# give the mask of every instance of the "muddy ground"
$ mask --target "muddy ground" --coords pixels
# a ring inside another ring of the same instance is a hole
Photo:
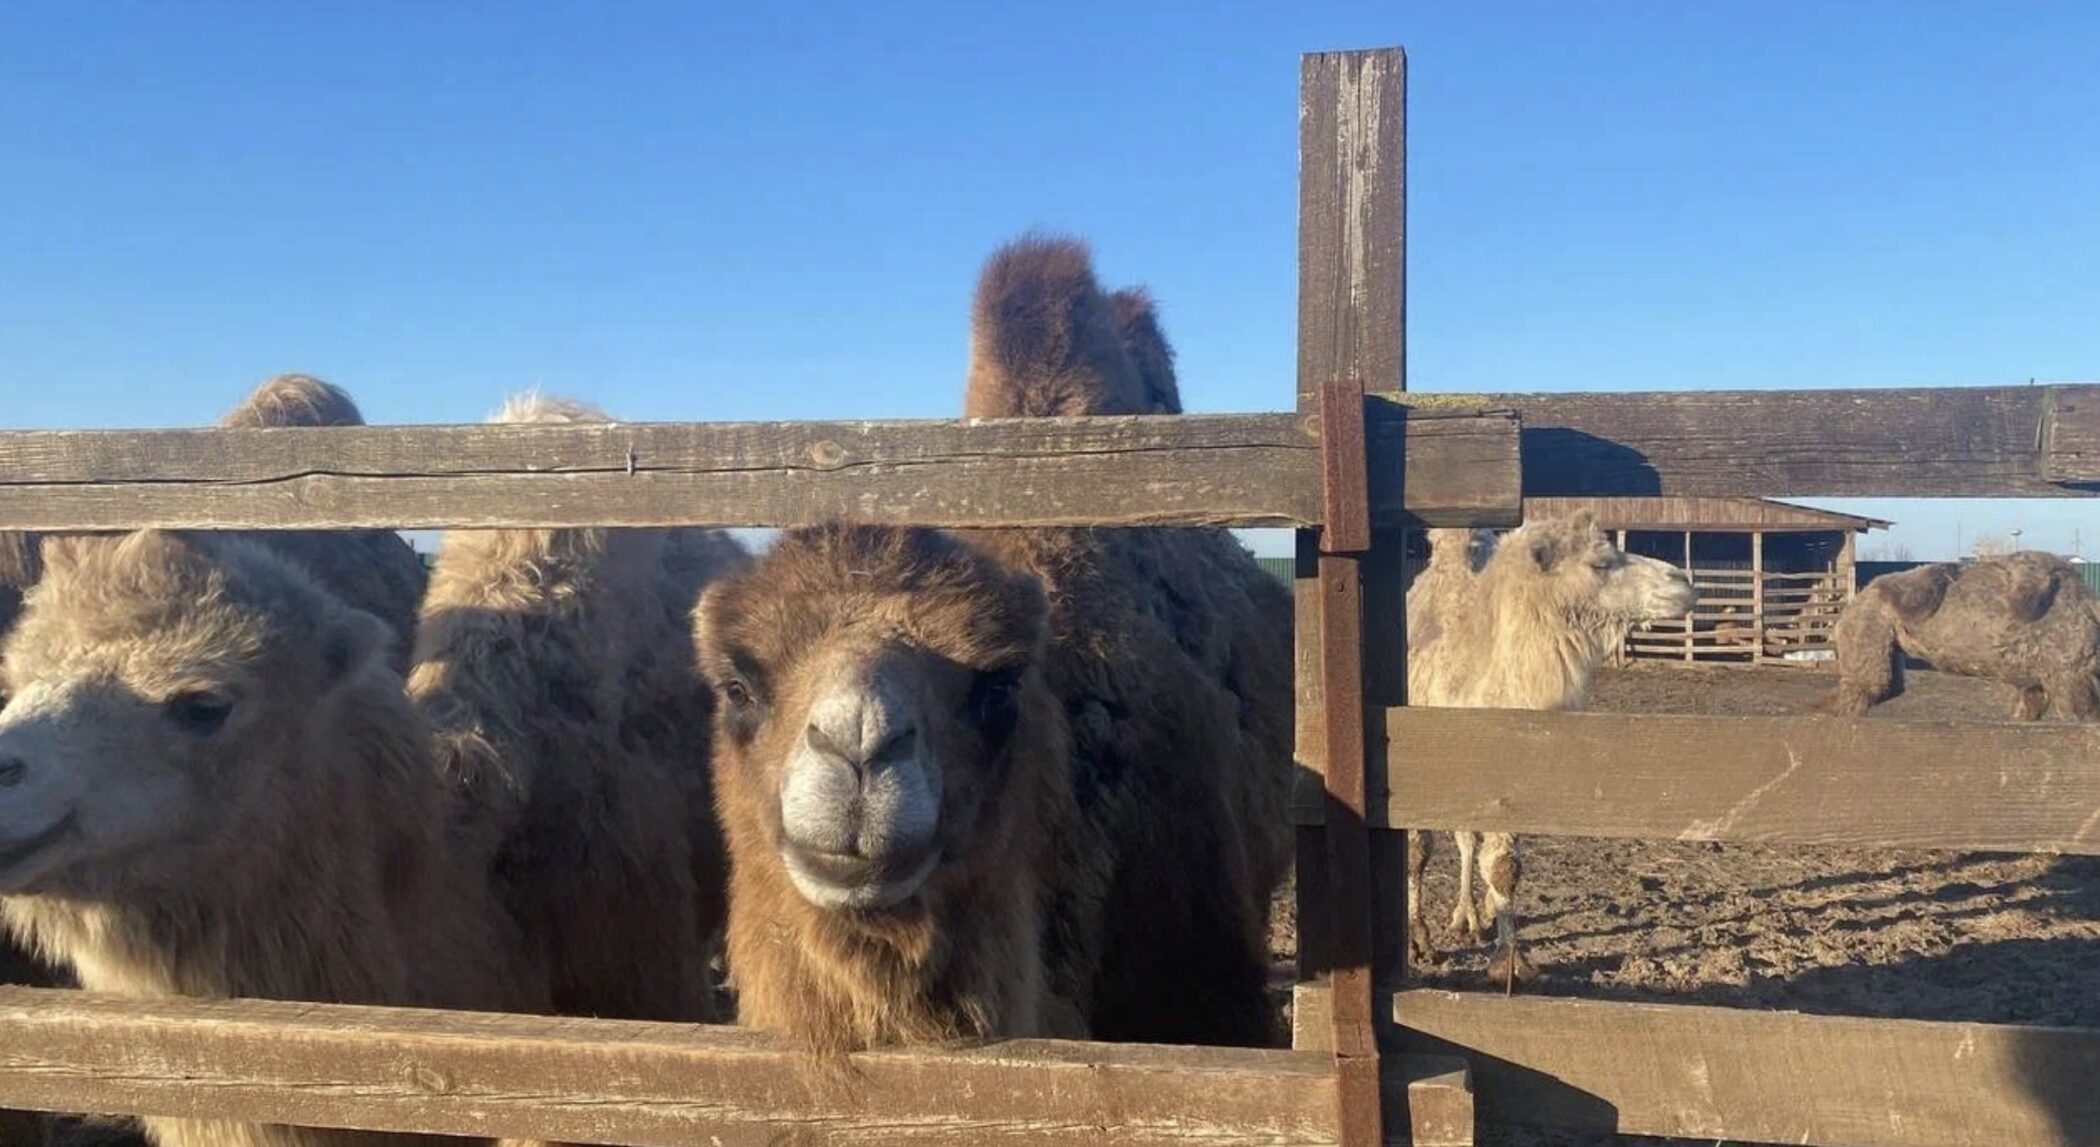
[[[1535,993],[1619,1000],[1694,1003],[1881,1017],[2100,1026],[2100,858],[1961,854],[1901,850],[1528,838],[1519,904],[1521,941],[1541,972]],[[1640,666],[1602,673],[1592,695],[1592,710],[1772,715],[1803,713],[1830,684],[1828,672],[1806,667],[1710,668]],[[2011,695],[2000,686],[1926,671],[1912,673],[1910,691],[1875,713],[1895,719],[2004,720]],[[1445,951],[1422,975],[1425,986],[1484,991],[1487,948],[1462,945],[1442,929],[1455,891],[1455,851],[1442,845],[1432,862],[1426,895],[1429,918]],[[1559,1135],[1483,1128],[1482,1142],[1517,1147],[1573,1147],[1678,1142],[1634,1137]],[[1295,933],[1286,914],[1275,932],[1280,960],[1293,954]]]

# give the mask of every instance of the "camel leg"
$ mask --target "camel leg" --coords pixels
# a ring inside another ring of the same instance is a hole
[[[1536,972],[1517,946],[1513,903],[1521,873],[1521,854],[1516,838],[1508,834],[1490,833],[1483,835],[1477,861],[1486,889],[1486,911],[1494,920],[1496,935],[1495,950],[1489,965],[1489,975],[1492,982],[1512,989],[1517,982],[1531,979]]]
[[[1434,959],[1436,953],[1424,918],[1423,877],[1431,852],[1431,834],[1418,830],[1409,830],[1406,869],[1406,884],[1409,961],[1425,963]]]
[[[2036,716],[2023,719],[2038,719],[2045,711],[2051,719],[2073,721],[2091,721],[2100,716],[2100,679],[2088,679],[2075,672],[2068,676],[2059,675],[2042,686],[2033,687],[2033,692],[2046,694],[2047,705],[2035,704]]]
[[[1468,942],[1479,941],[1483,932],[1482,918],[1477,907],[1473,886],[1476,856],[1481,842],[1481,834],[1461,831],[1453,833],[1459,856],[1459,882],[1450,927]]]
[[[1895,628],[1876,603],[1862,599],[1843,612],[1834,637],[1840,678],[1834,692],[1818,705],[1819,710],[1843,716],[1864,716],[1874,705],[1904,692],[1904,654]]]

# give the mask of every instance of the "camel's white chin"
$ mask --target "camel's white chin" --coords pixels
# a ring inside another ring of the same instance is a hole
[[[896,874],[849,884],[833,880],[817,870],[790,848],[782,852],[789,877],[799,893],[814,906],[827,911],[875,911],[895,906],[916,894],[931,875],[939,860],[939,851],[930,851],[910,869]]]

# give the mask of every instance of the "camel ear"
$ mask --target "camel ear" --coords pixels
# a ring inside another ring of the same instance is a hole
[[[717,644],[726,619],[727,599],[732,591],[726,588],[726,581],[717,580],[707,585],[692,610],[691,621],[694,650],[704,664]]]
[[[322,661],[325,684],[331,688],[354,677],[370,663],[385,656],[396,638],[391,627],[379,618],[362,610],[345,607],[329,621],[322,638]]]
[[[1539,570],[1547,571],[1552,569],[1560,558],[1560,547],[1554,534],[1542,531],[1526,539],[1526,549],[1528,555]]]

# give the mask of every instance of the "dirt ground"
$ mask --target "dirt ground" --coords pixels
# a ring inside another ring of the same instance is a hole
[[[1874,849],[1527,838],[1519,910],[1521,942],[1542,973],[1530,992],[1618,1000],[1694,1003],[1880,1017],[2100,1026],[2100,858],[1964,854]],[[1639,666],[1600,675],[1589,707],[1603,711],[1738,714],[1801,714],[1831,683],[1828,672],[1803,667],[1713,668]],[[1927,671],[1913,671],[1909,693],[1875,711],[1890,718],[2004,720],[2011,702],[2004,687]],[[1443,930],[1455,890],[1455,851],[1439,842],[1425,889],[1429,919],[1444,952],[1422,975],[1425,986],[1484,991],[1487,948],[1463,945]],[[1580,1147],[1677,1142],[1633,1137],[1561,1135],[1484,1128],[1482,1142],[1516,1147]],[[1280,961],[1294,954],[1295,930],[1284,913],[1275,934]]]

